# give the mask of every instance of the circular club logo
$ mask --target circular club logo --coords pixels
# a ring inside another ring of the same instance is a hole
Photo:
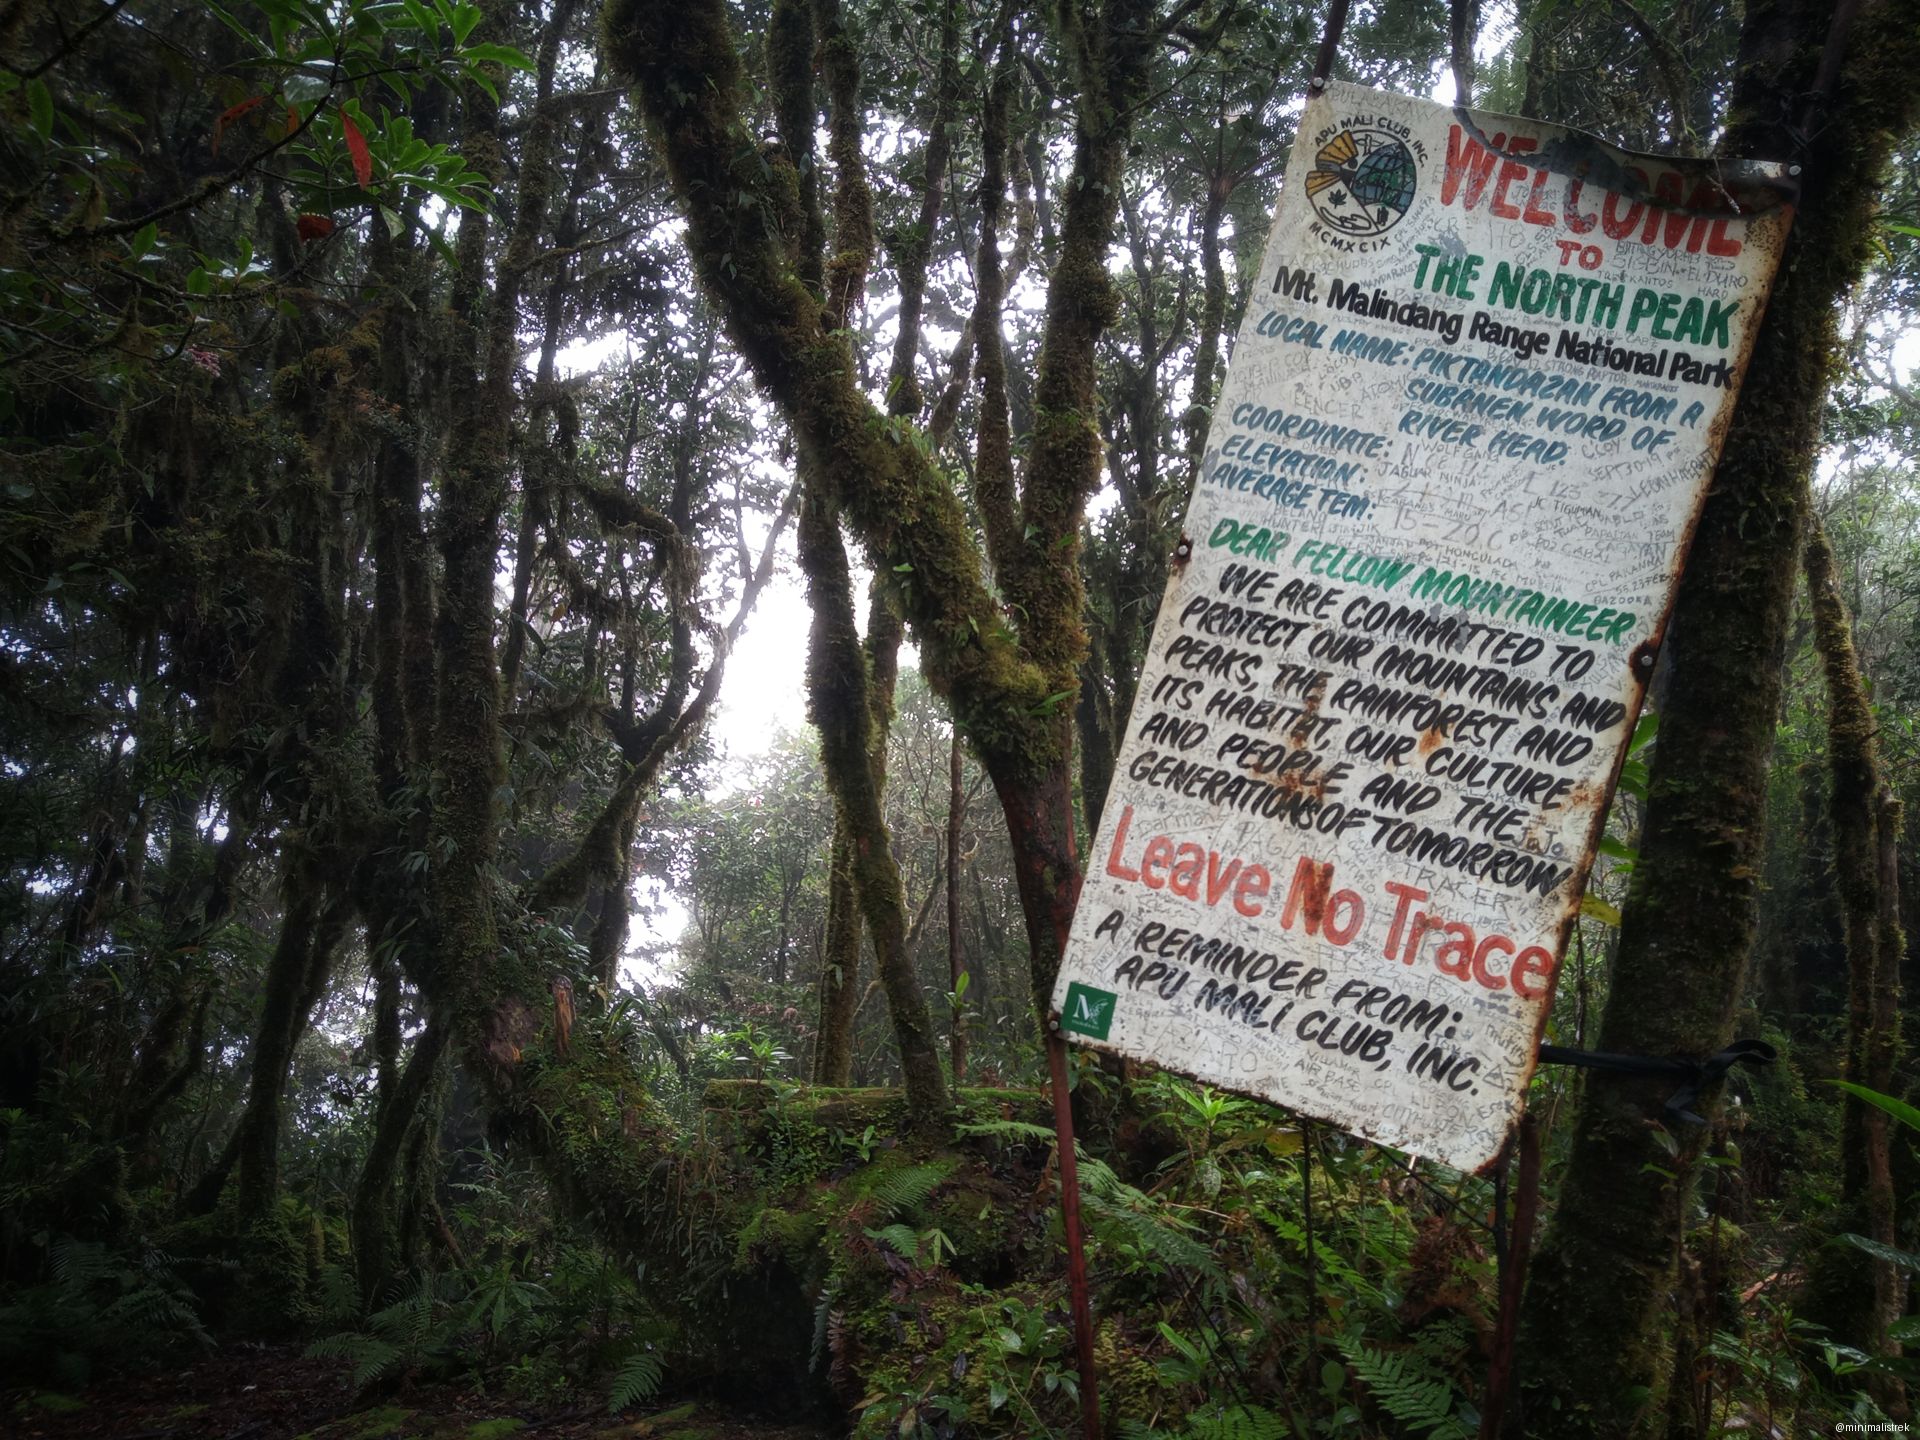
[[[1318,218],[1340,233],[1362,239],[1382,234],[1398,222],[1412,205],[1418,176],[1414,157],[1405,142],[1383,131],[1355,126],[1343,129],[1316,153],[1314,169],[1305,177],[1305,189]]]

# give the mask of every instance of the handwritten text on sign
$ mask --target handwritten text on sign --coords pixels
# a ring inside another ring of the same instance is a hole
[[[1187,516],[1188,551],[1167,587],[1053,1001],[1063,1029],[1082,1042],[1152,1061],[1469,1170],[1493,1159],[1518,1111],[1599,828],[1788,220],[1785,210],[1706,165],[1626,155],[1577,132],[1338,85],[1308,105]]]

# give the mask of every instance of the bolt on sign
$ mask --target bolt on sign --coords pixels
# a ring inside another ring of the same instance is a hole
[[[1335,84],[1307,104],[1172,568],[1053,999],[1061,1030],[1076,1040],[1269,1100],[1465,1170],[1494,1160],[1521,1108],[1559,966],[1788,223],[1779,165],[1678,161],[1624,153],[1578,131]]]

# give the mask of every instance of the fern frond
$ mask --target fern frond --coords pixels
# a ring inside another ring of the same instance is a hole
[[[829,1331],[829,1321],[833,1305],[839,1295],[838,1282],[831,1281],[822,1288],[814,1313],[814,1326],[809,1368],[810,1372],[819,1372],[826,1357]]]
[[[664,1365],[656,1353],[645,1350],[634,1352],[614,1376],[610,1387],[609,1412],[617,1413],[635,1404],[649,1400],[658,1393],[664,1376]]]
[[[921,1205],[953,1170],[957,1161],[945,1161],[897,1167],[872,1167],[860,1177],[858,1192],[871,1199],[884,1219],[893,1220]]]
[[[1094,1193],[1083,1196],[1084,1210],[1092,1218],[1094,1235],[1107,1243],[1129,1243],[1170,1269],[1181,1270],[1221,1285],[1226,1280],[1209,1248],[1175,1225],[1156,1217],[1150,1210],[1114,1203]]]
[[[116,1275],[117,1267],[104,1244],[62,1237],[52,1242],[49,1251],[50,1272],[56,1284],[70,1293],[78,1291],[95,1282]]]
[[[1287,1420],[1263,1407],[1242,1405],[1235,1405],[1212,1415],[1195,1415],[1189,1418],[1187,1429],[1188,1440],[1290,1440],[1294,1432]]]
[[[1369,1298],[1385,1303],[1386,1298],[1378,1283],[1360,1272],[1343,1256],[1326,1244],[1324,1238],[1316,1234],[1312,1250],[1312,1260],[1321,1271],[1341,1281],[1343,1285]],[[1299,1222],[1266,1206],[1261,1206],[1255,1211],[1259,1219],[1279,1237],[1299,1247],[1303,1253],[1308,1249],[1306,1232]]]
[[[1052,1127],[1031,1122],[1009,1119],[997,1119],[958,1126],[956,1132],[959,1136],[971,1138],[985,1138],[1024,1143],[1041,1143],[1050,1145],[1055,1141],[1056,1133]]]
[[[1430,1440],[1471,1440],[1469,1429],[1456,1417],[1456,1396],[1452,1385],[1410,1352],[1386,1352],[1365,1345],[1356,1337],[1344,1336],[1339,1339],[1339,1347],[1377,1404],[1397,1421],[1416,1432],[1425,1432]]]
[[[345,1359],[352,1368],[351,1382],[356,1390],[362,1390],[390,1373],[401,1361],[404,1353],[400,1348],[374,1336],[356,1332],[345,1332],[314,1342],[305,1353],[311,1359]]]
[[[917,1260],[920,1248],[920,1237],[910,1226],[903,1223],[894,1223],[879,1229],[867,1231],[869,1236],[886,1244],[904,1259],[911,1261]]]

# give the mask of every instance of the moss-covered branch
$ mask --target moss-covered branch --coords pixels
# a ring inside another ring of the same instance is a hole
[[[820,66],[827,84],[829,107],[828,156],[834,167],[833,252],[825,264],[823,323],[830,329],[843,329],[863,302],[875,246],[874,209],[863,150],[864,115],[860,99],[861,77],[857,44],[845,22],[839,0],[813,0],[814,21],[818,36]]]
[[[1151,0],[1107,0],[1095,14],[1079,0],[1061,0],[1059,12],[1063,43],[1075,60],[1076,98],[1075,158],[1063,208],[1059,253],[1051,281],[1035,386],[1035,423],[1022,488],[1022,534],[1034,537],[1010,585],[1024,609],[1022,641],[1057,690],[1073,690],[1085,649],[1078,539],[1087,501],[1099,487],[1102,447],[1099,433],[1096,350],[1100,337],[1115,318],[1117,301],[1108,267],[1133,107],[1144,89],[1148,61],[1158,40]]]
[[[703,284],[716,299],[732,337],[792,425],[798,442],[818,463],[843,512],[881,567],[904,576],[900,596],[931,684],[951,699],[973,743],[1006,772],[1039,774],[1061,754],[1061,735],[1041,712],[1048,692],[1041,674],[1021,657],[980,574],[979,555],[959,500],[908,431],[890,423],[859,391],[845,336],[826,327],[821,306],[797,271],[782,232],[779,185],[765,173],[760,149],[744,121],[746,87],[724,6],[713,0],[666,4],[619,0],[605,11],[608,56],[636,85],[636,98],[655,134],[688,217],[689,245]]]
[[[952,147],[952,130],[958,114],[958,0],[943,0],[934,106],[928,120],[918,212],[911,227],[897,237],[891,249],[898,276],[899,318],[889,375],[888,413],[909,419],[920,414],[924,398],[917,374],[923,305],[935,231],[941,214]]]
[[[1023,541],[1018,514],[1003,321],[1006,284],[999,241],[1007,188],[1006,159],[1010,141],[1009,122],[1018,62],[1010,7],[1002,7],[1003,26],[994,38],[994,62],[982,112],[982,171],[977,196],[981,214],[975,260],[975,301],[970,323],[976,351],[974,367],[981,383],[975,439],[973,494],[981,516],[987,556],[1004,589],[1018,575]],[[1009,598],[1020,604],[1020,596],[1008,588]]]

